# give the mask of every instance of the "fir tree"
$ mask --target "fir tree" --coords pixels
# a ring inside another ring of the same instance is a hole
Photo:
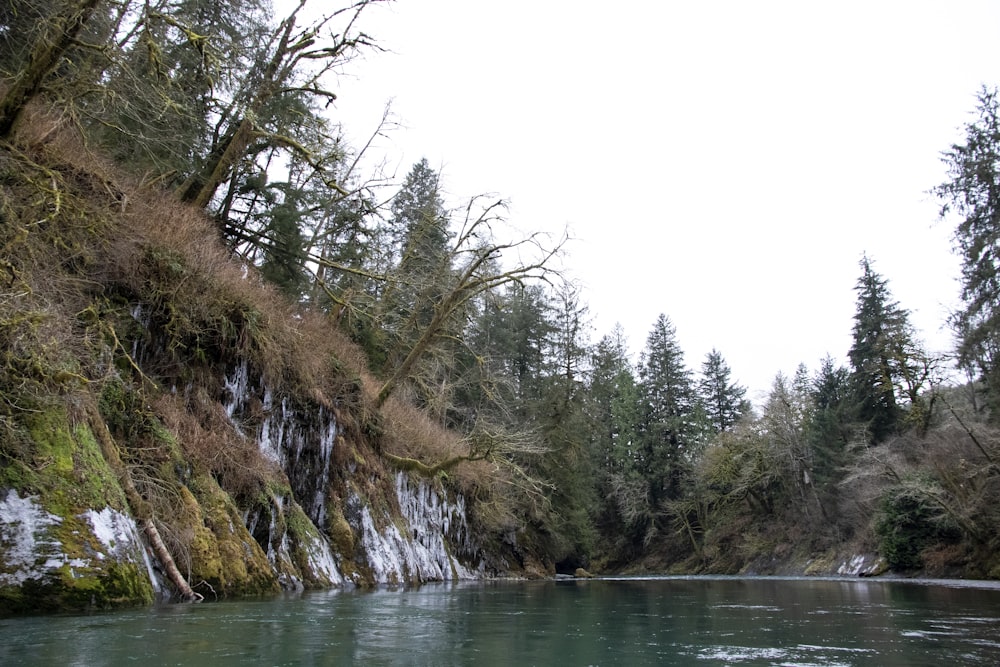
[[[684,364],[683,353],[676,337],[676,329],[666,315],[660,314],[649,335],[639,364],[640,394],[642,398],[640,468],[650,486],[651,501],[655,507],[659,500],[677,497],[680,493],[686,466],[692,456],[691,426],[690,419],[694,406],[694,394],[691,374]]]
[[[992,411],[991,419],[1000,414],[1000,359],[996,353],[1000,348],[1000,220],[1000,101],[997,90],[984,87],[979,94],[975,120],[965,127],[965,142],[956,144],[942,155],[948,170],[948,180],[933,190],[942,202],[941,215],[956,214],[960,217],[953,237],[962,259],[962,300],[965,306],[953,316],[953,323],[958,335],[958,361],[962,367],[982,377],[988,394],[986,404]]]
[[[622,328],[617,324],[612,333],[603,337],[596,345],[592,354],[591,369],[588,391],[590,398],[592,426],[592,449],[600,467],[609,473],[622,472],[634,466],[638,441],[639,413],[640,403],[635,375],[628,358],[627,346]]]
[[[896,383],[901,378],[903,366],[909,363],[913,348],[912,335],[908,321],[908,313],[893,300],[886,280],[873,269],[871,262],[867,256],[861,260],[862,274],[855,288],[857,295],[857,309],[854,317],[853,340],[849,355],[852,368],[851,379],[854,390],[858,418],[867,425],[872,441],[879,442],[897,431],[903,414],[896,395]]]
[[[708,419],[714,432],[717,433],[729,430],[741,417],[750,411],[749,403],[745,400],[746,388],[731,381],[731,370],[718,350],[713,349],[707,356],[702,366],[701,378],[698,383],[698,392]]]

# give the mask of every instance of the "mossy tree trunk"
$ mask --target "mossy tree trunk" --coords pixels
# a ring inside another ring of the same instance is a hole
[[[21,114],[27,105],[39,92],[45,79],[54,69],[66,51],[71,47],[95,8],[99,4],[99,0],[82,0],[68,6],[63,12],[54,16],[46,29],[33,46],[26,66],[18,75],[0,102],[0,138],[6,138],[10,136]]]

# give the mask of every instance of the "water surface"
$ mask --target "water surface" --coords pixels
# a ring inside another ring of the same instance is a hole
[[[432,584],[413,589],[362,591],[328,591],[270,600],[184,605],[88,615],[0,619],[0,665],[207,665],[491,665],[820,665],[829,666],[1000,665],[1000,586],[991,583],[925,582],[865,579],[668,577],[557,581]]]

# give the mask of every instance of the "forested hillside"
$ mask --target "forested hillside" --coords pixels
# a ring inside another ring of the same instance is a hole
[[[363,559],[360,497],[394,522],[393,480],[414,479],[468,505],[473,534],[461,558],[486,573],[620,572],[838,572],[854,554],[871,556],[867,571],[921,571],[953,576],[1000,577],[1000,483],[997,406],[1000,395],[1000,269],[995,251],[1000,227],[1000,126],[996,93],[985,88],[963,141],[944,152],[949,178],[935,190],[964,262],[962,308],[950,321],[958,342],[954,359],[929,356],[873,257],[860,260],[849,362],[807,360],[790,376],[778,372],[766,399],[754,406],[719,350],[690,365],[667,313],[654,321],[636,360],[621,328],[594,339],[584,292],[555,264],[569,265],[563,239],[515,232],[503,200],[471,193],[461,201],[449,200],[440,173],[423,159],[397,181],[367,166],[379,161],[345,140],[331,89],[357,56],[376,57],[383,45],[363,27],[372,0],[334,9],[301,1],[277,15],[269,0],[137,2],[15,0],[0,7],[0,340],[0,488],[9,498],[40,497],[54,517],[106,505],[134,517],[180,595],[194,598],[197,579],[234,594],[274,589],[292,580],[335,586],[302,548],[278,564],[268,546],[288,537],[301,546],[317,531],[348,580],[378,583],[379,566]],[[311,443],[291,450],[268,449],[278,426]],[[132,574],[114,595],[130,602],[147,598]],[[227,543],[221,524],[239,525]]]

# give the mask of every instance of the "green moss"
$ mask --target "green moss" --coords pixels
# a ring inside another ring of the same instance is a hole
[[[138,443],[154,429],[159,423],[146,407],[143,396],[116,376],[104,382],[98,397],[98,408],[109,429],[124,448]]]
[[[21,495],[36,495],[42,509],[60,520],[47,528],[46,539],[52,543],[64,565],[46,573],[42,579],[28,580],[24,586],[0,589],[0,607],[12,612],[76,610],[146,604],[153,601],[153,591],[144,565],[103,558],[106,548],[97,538],[84,514],[88,510],[100,510],[108,507],[123,512],[127,511],[124,493],[116,477],[104,458],[94,434],[85,423],[73,423],[64,405],[53,403],[41,410],[20,416],[22,435],[29,444],[30,459],[7,458],[0,470],[0,486],[14,489]]]
[[[86,425],[78,425],[73,429],[74,439],[77,444],[74,454],[74,467],[85,472],[86,481],[82,490],[90,507],[102,507],[100,500],[105,505],[121,511],[127,511],[128,507],[124,493],[116,476],[104,458],[93,432]]]
[[[0,460],[0,487],[7,488],[13,488],[19,490],[31,489],[36,476],[34,471],[27,465],[19,459],[11,457],[2,457]]]
[[[331,503],[328,507],[328,520],[327,530],[331,540],[331,544],[335,552],[348,556],[354,554],[355,544],[354,532],[346,519],[339,504]]]
[[[139,562],[122,562],[98,556],[107,549],[95,536],[89,521],[81,515],[66,518],[52,531],[60,543],[67,562],[75,565],[64,564],[59,570],[61,581],[67,591],[63,596],[68,606],[74,609],[99,608],[152,603],[153,593],[144,564],[140,566]]]
[[[112,563],[98,572],[83,574],[67,565],[60,568],[59,582],[63,585],[60,592],[55,587],[52,592],[58,596],[59,608],[73,610],[104,609],[151,604],[153,600],[153,593],[145,568],[133,563]]]
[[[287,531],[292,535],[308,537],[314,536],[318,537],[319,533],[313,523],[297,503],[292,502],[284,513]]]
[[[51,468],[48,474],[65,475],[73,472],[73,451],[75,447],[67,417],[61,406],[51,408],[47,410],[26,415],[24,420],[35,450],[34,463],[40,468]]]
[[[134,562],[123,562],[105,557],[106,547],[96,537],[88,520],[82,515],[66,517],[46,529],[42,540],[51,546],[46,557],[59,559],[62,564],[56,567],[39,570],[44,573],[39,577],[26,580],[20,587],[0,587],[0,609],[10,613],[16,613],[102,609],[149,604],[153,601],[153,590],[144,564],[138,561],[138,553]]]
[[[123,493],[117,479],[104,459],[94,435],[85,424],[72,425],[63,406],[54,405],[45,410],[25,415],[22,419],[26,435],[30,439],[31,451],[30,460],[8,459],[0,469],[0,485],[14,489],[23,494],[33,494],[41,496],[45,510],[65,518],[90,508],[98,509],[108,506],[122,511],[126,507]]]
[[[193,478],[190,490],[183,488],[186,527],[193,535],[190,544],[190,557],[193,582],[205,581],[218,595],[235,596],[255,595],[279,591],[277,580],[263,551],[244,526],[238,509],[230,498],[210,476],[202,474]]]

